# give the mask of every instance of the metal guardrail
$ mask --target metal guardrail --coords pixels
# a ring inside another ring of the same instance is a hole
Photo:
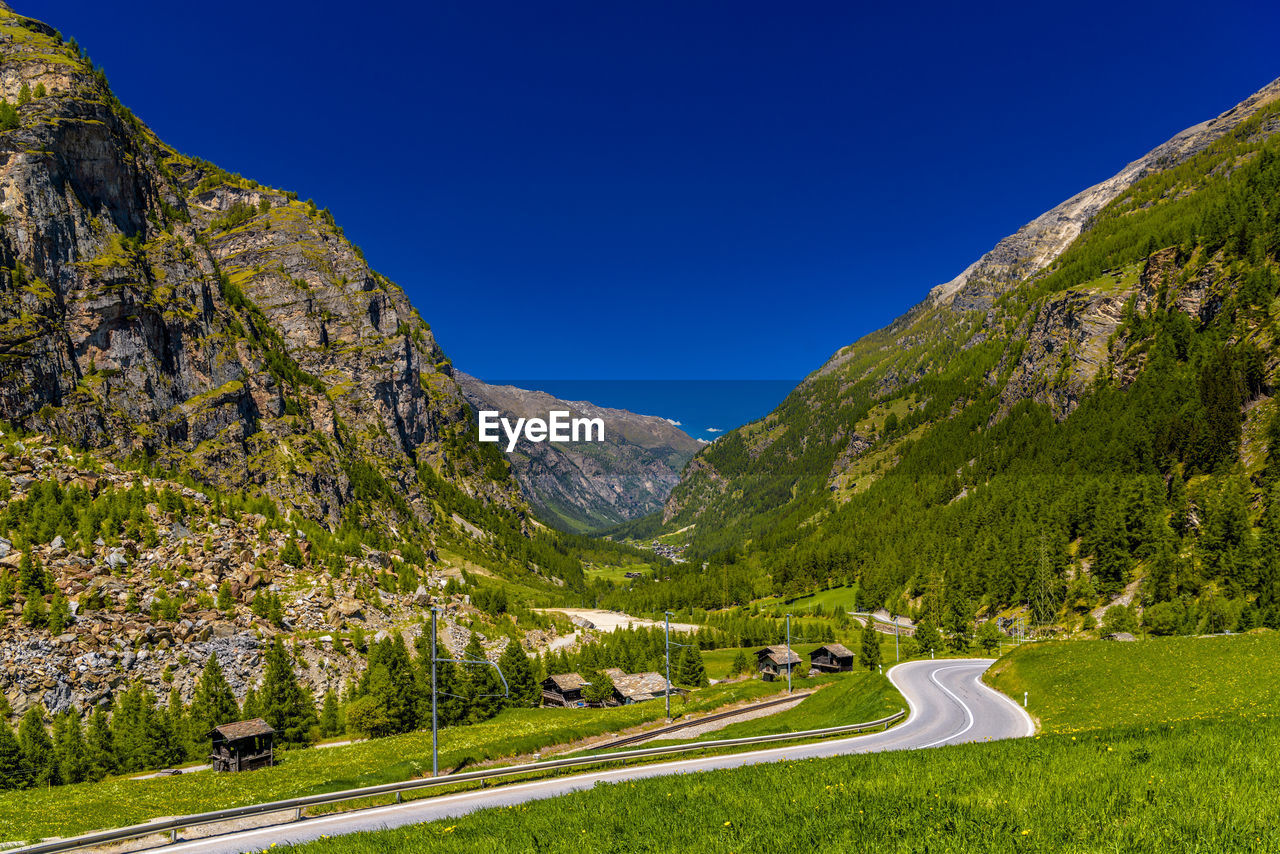
[[[685,752],[815,738],[859,732],[889,725],[906,715],[903,709],[894,714],[871,722],[789,733],[712,741],[539,762],[392,783],[183,816],[11,849],[12,854],[54,854],[164,833],[175,837],[178,830],[241,818],[293,811],[299,819],[304,808],[395,794],[398,802],[402,793],[436,787],[581,766],[607,764]]]
[[[790,694],[785,697],[742,707],[737,709],[692,719],[646,731],[635,735],[621,738],[591,747],[590,750],[605,750],[645,741],[663,735],[708,723],[740,716],[755,711],[783,704],[800,702],[813,694],[813,691],[796,694]]]

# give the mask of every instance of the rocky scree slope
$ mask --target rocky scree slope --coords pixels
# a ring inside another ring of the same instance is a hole
[[[317,694],[340,689],[365,666],[356,644],[400,632],[410,645],[422,630],[422,610],[432,602],[443,609],[442,638],[450,652],[461,655],[479,613],[463,594],[445,594],[446,581],[460,577],[456,569],[433,565],[422,573],[398,552],[365,548],[360,556],[320,562],[305,535],[278,519],[237,508],[190,486],[127,470],[37,435],[15,440],[8,436],[0,453],[0,523],[8,537],[0,537],[0,688],[16,715],[39,703],[51,714],[110,702],[115,693],[141,684],[160,697],[176,687],[188,703],[207,657],[216,654],[239,701],[262,678],[264,650],[278,633],[292,639],[300,681]],[[47,543],[15,548],[16,533],[51,524],[59,526],[65,513],[114,531],[79,548],[58,534]],[[59,597],[67,603],[69,617],[63,626],[49,624],[53,601]],[[481,641],[495,659],[507,641],[496,634]],[[46,578],[44,595],[22,586],[32,573]],[[42,617],[33,621],[28,603],[40,598]],[[283,558],[291,542],[299,549],[292,565]],[[278,611],[265,607],[274,598]]]
[[[682,468],[702,445],[662,417],[640,415],[624,410],[596,406],[588,402],[568,402],[539,391],[487,384],[462,372],[454,372],[466,399],[476,409],[497,410],[510,419],[538,417],[546,420],[551,410],[568,411],[571,418],[601,418],[605,425],[604,442],[535,443],[522,440],[507,456],[524,495],[548,523],[573,531],[597,530],[658,511],[679,479]]]
[[[16,106],[16,126],[0,130],[0,416],[29,430],[52,433],[111,457],[142,456],[225,489],[250,488],[332,528],[347,520],[370,530],[394,530],[407,521],[430,526],[433,510],[421,495],[419,467],[427,465],[470,497],[523,514],[524,505],[501,457],[475,445],[466,403],[429,328],[396,285],[371,269],[326,211],[172,150],[115,99],[103,76],[79,50],[45,25],[0,9],[0,95]]]

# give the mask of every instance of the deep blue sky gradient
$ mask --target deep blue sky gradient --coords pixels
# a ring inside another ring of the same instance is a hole
[[[13,0],[12,6],[74,35],[106,70],[118,96],[176,148],[328,206],[375,266],[404,286],[457,366],[483,378],[799,378],[862,334],[884,325],[1018,226],[1188,126],[1227,109],[1280,74],[1280,3],[1248,2],[912,4],[707,2],[324,2],[222,0],[215,4],[86,0]]]

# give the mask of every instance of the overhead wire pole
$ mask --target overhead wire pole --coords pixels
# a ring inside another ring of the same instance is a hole
[[[787,673],[788,693],[792,693],[792,671],[793,667],[791,659],[792,658],[790,624],[791,616],[788,612],[786,619]]]
[[[899,645],[899,635],[900,629],[898,619],[898,615],[894,614],[891,614],[895,629],[895,663],[900,662]]]
[[[437,722],[437,694],[436,690],[437,680],[437,620],[438,608],[432,605],[431,610],[432,631],[431,642],[431,696],[432,740],[432,777],[438,776]]]
[[[671,721],[670,706],[670,691],[671,681],[670,658],[670,617],[673,613],[665,610],[664,614],[665,630],[665,657],[666,677],[664,689],[666,718],[668,723]]]
[[[510,697],[509,685],[500,667],[495,663],[487,660],[441,659],[437,658],[437,615],[440,609],[434,606],[430,608],[432,615],[432,665],[431,669],[432,723],[432,777],[438,776],[437,677],[437,663],[445,663],[483,665],[493,667],[502,683],[504,694],[483,694],[477,695],[471,699],[481,699],[491,697]]]

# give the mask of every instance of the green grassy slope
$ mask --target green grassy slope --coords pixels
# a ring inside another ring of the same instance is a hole
[[[907,708],[905,700],[885,677],[877,673],[859,671],[826,678],[833,681],[795,707],[786,711],[764,717],[733,724],[705,737],[711,739],[748,737],[775,733],[792,732],[864,722],[881,718]],[[808,687],[801,681],[800,688]]]
[[[1212,720],[1249,715],[1264,710],[1280,710],[1280,634],[1270,633],[1244,636],[1155,639],[1138,643],[1120,643],[1104,641],[1041,643],[1024,646],[1000,660],[985,676],[991,685],[1021,700],[1024,691],[1029,693],[1028,710],[1039,719],[1045,732],[1075,732],[1124,724],[1142,725],[1185,720]]]

